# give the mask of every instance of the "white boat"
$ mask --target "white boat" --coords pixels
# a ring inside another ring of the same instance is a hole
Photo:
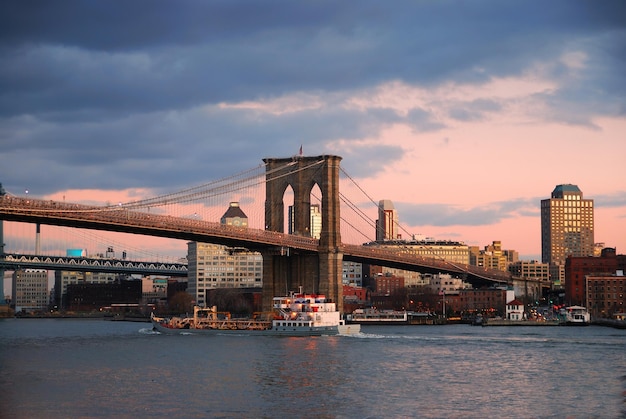
[[[352,324],[360,324],[364,325],[368,324],[379,325],[406,324],[408,323],[408,315],[406,311],[386,310],[379,310],[371,308],[365,309],[356,309],[353,313],[346,316],[347,323]]]
[[[346,325],[335,305],[323,295],[315,294],[293,294],[289,296],[273,298],[273,307],[274,311],[267,316],[257,315],[252,318],[240,319],[232,319],[229,313],[219,312],[215,306],[210,308],[194,307],[193,317],[179,317],[163,318],[152,316],[153,329],[161,333],[176,334],[186,333],[199,334],[241,334],[293,336],[350,335],[359,334],[361,325]]]
[[[590,324],[590,315],[585,307],[581,306],[570,306],[564,308],[560,310],[561,318],[565,325],[582,325],[582,326]]]

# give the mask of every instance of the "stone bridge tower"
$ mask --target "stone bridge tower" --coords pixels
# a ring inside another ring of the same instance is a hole
[[[293,233],[310,237],[310,198],[313,187],[317,184],[321,191],[321,204],[322,225],[318,253],[310,253],[284,248],[263,251],[263,309],[270,310],[272,296],[283,295],[289,291],[298,291],[301,286],[303,292],[324,294],[335,302],[341,312],[343,306],[342,283],[342,270],[343,254],[341,250],[340,223],[339,172],[341,157],[329,155],[312,157],[298,156],[290,158],[267,158],[262,160],[266,163],[266,181],[265,226],[266,230],[284,233],[285,226],[283,196],[290,185],[294,193],[293,216]]]

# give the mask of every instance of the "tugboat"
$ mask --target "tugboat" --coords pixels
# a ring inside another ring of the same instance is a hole
[[[270,319],[259,316],[247,319],[233,319],[227,312],[218,312],[215,306],[210,308],[194,307],[193,317],[179,317],[163,318],[152,315],[151,319],[154,330],[161,333],[174,334],[188,333],[213,335],[218,334],[241,334],[287,336],[354,335],[360,333],[360,325],[346,325],[334,303],[321,294],[298,294],[292,293],[291,295],[273,298],[273,312]]]

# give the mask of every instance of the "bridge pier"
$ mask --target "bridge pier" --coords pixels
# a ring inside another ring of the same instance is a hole
[[[261,252],[263,259],[263,297],[262,301],[264,311],[269,311],[271,308],[273,296],[286,295],[291,291],[299,291],[301,286],[302,292],[321,293],[319,281],[319,263],[317,254],[295,254],[291,248],[288,253],[286,248],[281,249],[263,250]]]
[[[341,312],[343,309],[343,287],[342,282],[343,260],[343,253],[337,252],[330,252],[326,253],[320,253],[318,257],[320,277],[319,282],[319,293],[325,295],[337,303],[337,307]]]
[[[303,292],[324,294],[335,302],[339,310],[343,310],[342,277],[343,254],[341,250],[339,180],[340,156],[325,155],[312,157],[272,158],[262,159],[266,164],[266,186],[265,219],[266,230],[284,233],[285,220],[283,199],[287,189],[290,185],[294,194],[293,218],[294,235],[310,235],[310,196],[313,188],[317,183],[322,195],[322,204],[320,209],[322,221],[318,254],[295,253],[289,249],[289,256],[284,249],[281,256],[276,250],[263,252],[263,310],[271,310],[271,298],[289,291],[297,291],[301,285]]]

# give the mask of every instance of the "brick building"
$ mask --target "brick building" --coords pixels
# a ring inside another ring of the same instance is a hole
[[[565,303],[568,305],[585,305],[585,276],[592,274],[600,274],[611,275],[619,270],[626,271],[626,255],[616,255],[616,248],[604,248],[601,253],[601,257],[577,257],[571,256],[566,259],[565,268]]]
[[[593,275],[595,274],[586,275],[585,279],[587,291],[585,304],[592,316],[598,318],[610,318],[617,313],[624,313],[626,309],[626,276],[624,276],[624,271],[618,271],[614,274],[610,275]]]

